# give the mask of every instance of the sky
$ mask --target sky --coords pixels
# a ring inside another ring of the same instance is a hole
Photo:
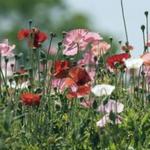
[[[87,14],[92,23],[93,29],[99,31],[107,32],[108,33],[109,33],[111,37],[112,35],[116,37],[119,42],[120,40],[125,42],[125,36],[123,22],[121,11],[120,0],[65,0],[65,2],[68,6],[71,11],[80,12]],[[143,53],[143,41],[141,29],[141,25],[145,24],[145,18],[144,14],[145,10],[150,12],[150,0],[124,0],[125,17],[126,17],[129,40],[129,42],[134,46],[134,50],[132,53],[134,57],[136,57]]]

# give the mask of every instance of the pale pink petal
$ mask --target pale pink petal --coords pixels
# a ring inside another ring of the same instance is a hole
[[[77,54],[78,52],[78,48],[76,47],[72,48],[71,46],[70,48],[66,47],[63,52],[64,55],[69,56],[73,56]]]
[[[63,53],[65,55],[73,55],[77,54],[78,51],[82,51],[85,50],[88,44],[91,44],[102,39],[98,33],[90,32],[88,30],[84,29],[76,29],[74,30],[73,30],[67,33],[63,41],[63,45],[65,46],[65,49]],[[70,52],[67,52],[68,51]]]
[[[150,52],[148,52],[144,54],[140,57],[143,59],[145,65],[146,65],[150,66]]]
[[[96,56],[101,56],[105,54],[110,48],[111,47],[110,44],[106,43],[108,42],[102,41],[97,42],[99,43],[93,44],[91,49],[92,53]]]
[[[97,33],[93,32],[89,32],[85,35],[84,40],[84,41],[88,42],[88,43],[102,40],[102,37]]]
[[[103,116],[102,119],[99,120],[96,124],[97,126],[101,128],[106,126],[106,124],[110,122],[109,115],[107,114]]]
[[[121,103],[117,102],[113,100],[110,100],[106,103],[108,104],[103,105],[102,103],[98,108],[99,113],[100,112],[104,112],[108,113],[112,112],[117,113],[121,113],[123,111],[124,107],[125,106]]]

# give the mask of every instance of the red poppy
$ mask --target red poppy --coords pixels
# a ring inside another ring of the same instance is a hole
[[[28,29],[23,29],[19,31],[17,36],[19,40],[24,40],[22,39],[28,38],[29,40],[29,45],[36,48],[40,47],[41,43],[42,43],[46,40],[47,40],[48,37],[46,33],[42,32],[36,28],[34,28],[30,30]],[[30,36],[31,38],[32,39],[29,38]]]
[[[117,69],[116,64],[123,65],[124,65],[124,60],[130,58],[130,54],[126,53],[121,53],[123,54],[118,54],[108,57],[106,61],[109,67],[111,67],[113,69]]]
[[[68,73],[70,66],[70,62],[65,60],[57,60],[56,62],[55,60],[54,67],[54,76],[57,78],[63,78],[67,76],[68,74]]]
[[[17,36],[19,40],[23,40],[24,38],[28,38],[31,32],[29,29],[23,29],[19,31]]]
[[[40,97],[41,99],[40,95],[32,93],[26,92],[28,93],[25,93],[21,94],[20,98],[21,98],[22,103],[29,106],[35,105],[39,105],[40,103]]]
[[[86,83],[89,83],[87,82],[91,81],[91,79],[89,75],[85,69],[80,67],[73,67],[73,68],[69,70],[69,74],[68,74],[71,79],[73,79],[73,80],[78,86],[83,85]]]

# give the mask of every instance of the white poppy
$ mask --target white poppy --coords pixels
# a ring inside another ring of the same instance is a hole
[[[100,84],[102,85],[97,85],[91,89],[92,93],[97,96],[110,95],[111,95],[111,94],[115,88],[115,86],[104,84]]]
[[[108,104],[103,105],[103,104],[98,107],[98,111],[100,112],[104,112],[108,113],[112,112],[117,113],[121,113],[123,111],[124,107],[125,106],[121,103],[117,102],[114,100],[110,100],[106,103]]]
[[[129,59],[128,59],[124,61],[127,68],[130,69],[139,69],[142,65],[144,61],[140,58],[131,58]]]

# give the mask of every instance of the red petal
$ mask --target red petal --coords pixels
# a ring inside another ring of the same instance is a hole
[[[19,40],[23,40],[25,38],[29,37],[29,36],[31,32],[29,29],[23,29],[19,31],[17,37]]]

